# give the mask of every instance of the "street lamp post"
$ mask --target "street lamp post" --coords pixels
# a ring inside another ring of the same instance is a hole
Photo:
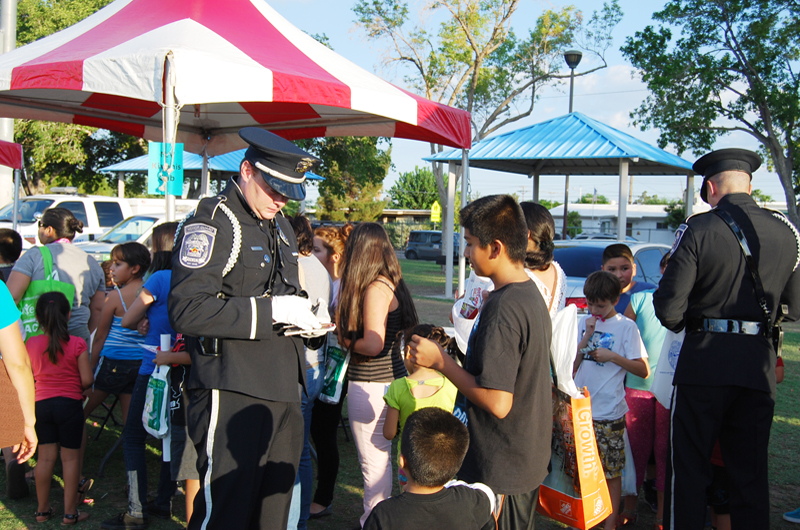
[[[582,52],[575,50],[569,50],[564,53],[564,57],[567,64],[571,71],[570,80],[569,111],[570,115],[573,111],[574,72],[574,70],[580,63],[582,56]],[[568,224],[567,218],[568,216],[568,199],[569,177],[568,173],[565,177],[565,197],[563,219],[562,227],[563,227],[562,239],[567,240]]]

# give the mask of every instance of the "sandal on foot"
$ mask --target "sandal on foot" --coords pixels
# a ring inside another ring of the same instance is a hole
[[[64,514],[64,517],[61,523],[61,526],[70,526],[89,519],[90,513],[77,511],[75,514]]]
[[[86,494],[88,493],[91,488],[93,484],[93,479],[87,478],[83,478],[79,483],[77,490],[78,495],[77,500],[78,507],[84,503]]]
[[[52,506],[47,511],[39,512],[35,512],[36,523],[44,523],[51,519],[54,513]]]
[[[636,524],[638,517],[638,513],[634,511],[627,510],[623,510],[619,516],[618,523],[618,527]]]

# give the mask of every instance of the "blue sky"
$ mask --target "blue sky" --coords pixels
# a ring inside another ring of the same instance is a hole
[[[618,51],[626,38],[651,23],[651,15],[665,4],[664,0],[619,0],[624,16],[614,35],[614,42],[606,57],[609,67],[584,77],[575,78],[574,109],[654,145],[658,137],[658,131],[642,132],[631,126],[629,115],[647,95],[646,87],[633,75],[633,70]],[[380,62],[382,51],[379,44],[368,42],[361,31],[355,27],[351,0],[268,0],[274,9],[296,26],[311,34],[326,34],[336,52],[364,68],[402,87],[402,71],[382,69]],[[498,193],[515,193],[528,199],[532,192],[530,179],[523,176],[473,169],[471,173],[471,189],[483,195]],[[517,32],[524,32],[545,9],[554,9],[573,4],[588,17],[593,11],[602,9],[602,0],[578,0],[571,2],[536,0],[523,0],[511,23]],[[527,126],[568,113],[568,83],[560,87],[543,91],[531,117],[514,124],[509,130]],[[384,191],[391,187],[398,173],[413,170],[415,165],[426,165],[421,159],[429,154],[429,144],[394,138],[392,154],[395,169],[384,182]],[[648,194],[676,198],[680,196],[685,186],[685,177],[634,177],[633,192],[636,197],[646,190]],[[596,186],[599,193],[615,201],[618,195],[618,179],[614,177],[570,177],[570,198],[574,200],[581,193],[591,193]],[[754,176],[753,185],[778,201],[786,200],[777,175],[761,169]],[[564,177],[542,177],[541,199],[563,201]],[[757,148],[757,142],[746,133],[734,133],[721,139],[714,148],[732,147]],[[413,15],[419,12],[424,1],[408,0]],[[575,72],[589,68],[586,56]],[[314,200],[318,195],[313,187],[309,189],[309,199]],[[686,151],[682,156],[693,162],[696,156]]]

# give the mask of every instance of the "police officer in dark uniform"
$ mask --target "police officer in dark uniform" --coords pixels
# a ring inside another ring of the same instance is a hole
[[[201,487],[189,529],[286,528],[292,491],[303,444],[303,420],[299,395],[304,384],[305,364],[302,338],[284,335],[277,323],[285,323],[309,331],[321,326],[300,290],[296,241],[292,228],[280,211],[289,199],[300,200],[305,197],[305,173],[320,161],[281,137],[257,128],[244,128],[239,135],[249,144],[237,178],[231,178],[221,195],[200,201],[195,213],[180,227],[174,251],[171,290],[168,302],[170,318],[175,329],[185,335],[193,364],[189,381],[187,416],[190,435],[197,448]]]
[[[762,283],[766,308],[761,307],[754,280],[738,239],[725,219],[714,211],[693,215],[678,230],[668,266],[654,296],[655,311],[662,324],[673,331],[687,329],[675,373],[672,407],[670,463],[665,503],[665,528],[702,529],[705,523],[707,486],[712,482],[711,452],[718,439],[729,478],[729,498],[733,528],[769,529],[769,502],[767,472],[767,452],[774,407],[776,354],[770,335],[781,304],[788,305],[787,321],[800,317],[800,239],[793,225],[780,213],[760,208],[750,196],[752,172],[762,164],[758,154],[742,149],[725,149],[706,154],[695,163],[692,170],[705,177],[700,196],[716,210],[726,212],[743,233]]]

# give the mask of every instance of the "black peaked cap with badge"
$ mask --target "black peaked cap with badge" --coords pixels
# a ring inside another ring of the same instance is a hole
[[[263,129],[255,127],[246,127],[239,131],[240,137],[250,145],[245,153],[244,158],[259,170],[266,183],[277,192],[292,200],[302,200],[306,197],[305,182],[305,172],[317,167],[322,161],[289,141]]]
[[[724,171],[740,171],[748,174],[752,178],[752,173],[760,167],[762,162],[761,158],[757,153],[745,149],[735,148],[728,148],[711,152],[703,156],[696,161],[692,168],[695,173],[705,176],[701,188],[701,199],[708,204],[707,193],[707,183],[709,179]]]

